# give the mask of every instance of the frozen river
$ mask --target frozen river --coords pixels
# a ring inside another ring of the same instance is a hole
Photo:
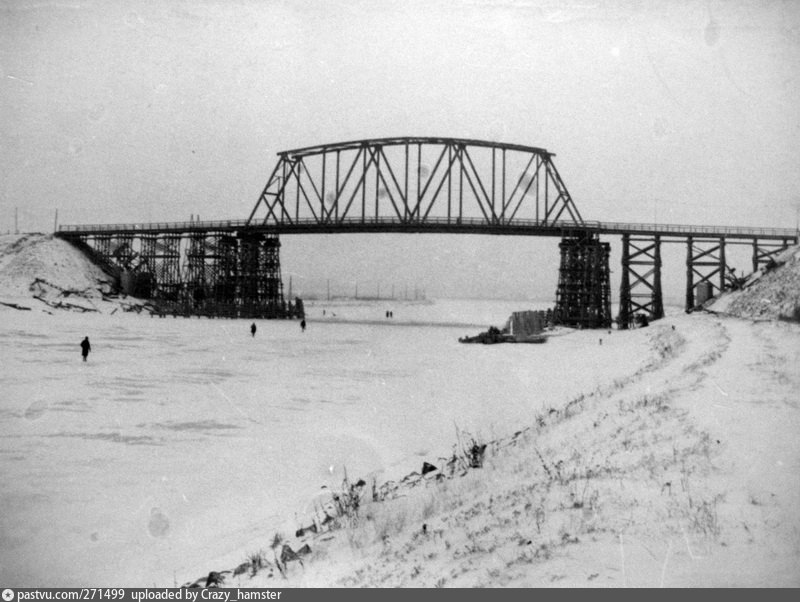
[[[543,407],[562,405],[574,396],[635,371],[646,359],[645,339],[635,333],[585,331],[552,338],[546,345],[461,345],[456,339],[504,322],[512,310],[536,308],[527,303],[444,301],[428,304],[320,304],[309,306],[309,328],[302,333],[296,321],[259,321],[256,337],[250,337],[248,320],[157,319],[132,315],[49,315],[7,310],[0,312],[3,343],[0,460],[4,486],[0,492],[0,581],[12,586],[164,586],[198,577],[198,571],[240,563],[248,553],[267,548],[276,529],[291,535],[304,509],[323,485],[338,486],[345,466],[350,477],[396,478],[452,451],[457,427],[484,439],[506,435],[528,425]],[[78,343],[88,334],[94,348],[87,363],[81,363]],[[385,319],[386,309],[393,309],[394,319]]]

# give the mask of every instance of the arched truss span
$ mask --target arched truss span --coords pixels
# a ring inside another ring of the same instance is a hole
[[[399,137],[335,143],[280,152],[279,159],[246,224],[256,226],[278,226],[282,229],[321,227],[327,231],[367,225],[419,232],[427,226],[446,226],[457,229],[460,224],[481,224],[494,229],[521,224],[546,227],[565,222],[582,224],[583,220],[553,162],[553,154],[541,148],[468,139],[416,137]]]

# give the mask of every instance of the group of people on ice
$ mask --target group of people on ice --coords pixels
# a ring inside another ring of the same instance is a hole
[[[80,343],[82,358],[86,363],[88,355],[91,350],[91,344],[87,335]],[[250,327],[251,336],[255,337],[257,327],[255,323],[252,323]],[[306,322],[303,318],[300,323],[301,330],[304,332],[306,328]]]

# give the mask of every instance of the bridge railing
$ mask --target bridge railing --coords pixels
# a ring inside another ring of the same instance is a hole
[[[409,230],[442,229],[486,230],[494,232],[505,229],[511,232],[525,230],[546,232],[588,230],[603,234],[639,233],[660,235],[758,238],[763,237],[798,240],[799,234],[797,230],[789,228],[773,228],[722,226],[586,221],[580,223],[572,221],[556,221],[548,223],[531,219],[490,220],[480,217],[435,217],[403,219],[393,216],[359,216],[327,220],[305,218],[268,223],[261,225],[241,220],[194,221],[73,225],[60,225],[58,232],[66,234],[73,233],[80,234],[172,232],[232,231],[252,229],[290,233],[294,230],[309,232],[317,228],[321,231],[339,227],[343,230],[365,228],[378,230],[383,227],[406,226]]]
[[[587,229],[586,225],[594,222],[555,221],[547,222],[528,219],[504,219],[490,220],[480,217],[443,217],[429,216],[423,219],[413,218],[402,219],[395,216],[360,216],[326,220],[311,218],[288,219],[280,222],[254,223],[247,220],[233,220],[166,222],[64,225],[60,225],[58,231],[65,233],[84,233],[168,231],[263,229],[289,232],[295,227],[306,230],[316,225],[322,228],[340,226],[345,227],[406,225],[410,227],[421,226],[507,227],[511,229],[527,229],[531,228],[550,229]]]
[[[247,220],[218,220],[214,221],[192,221],[170,222],[126,223],[103,224],[59,225],[58,231],[66,233],[73,232],[95,232],[99,233],[108,232],[135,231],[171,231],[212,230],[216,229],[223,230],[244,228],[247,224]]]
[[[787,228],[777,228],[755,227],[694,225],[675,224],[637,223],[594,221],[585,221],[584,224],[605,233],[613,233],[634,232],[700,236],[705,235],[717,237],[722,236],[744,236],[748,237],[759,236],[797,238],[800,233],[797,229]]]

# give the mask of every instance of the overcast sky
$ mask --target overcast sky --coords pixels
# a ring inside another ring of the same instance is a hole
[[[258,197],[280,150],[353,139],[393,136],[444,136],[484,139],[542,147],[556,153],[555,162],[584,219],[795,227],[800,201],[800,2],[566,2],[457,0],[408,2],[356,1],[81,1],[45,2],[2,0],[0,11],[0,231],[14,230],[14,208],[18,206],[20,230],[51,231],[57,208],[60,223],[181,220],[198,213],[202,219],[246,219]],[[557,240],[427,235],[283,236],[283,269],[301,291],[331,279],[344,288],[361,279],[363,290],[418,285],[431,295],[551,295],[556,283]],[[619,264],[619,247],[612,249],[612,266]]]

